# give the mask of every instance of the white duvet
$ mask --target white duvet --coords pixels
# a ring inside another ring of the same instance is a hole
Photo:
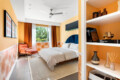
[[[60,48],[56,47],[54,48],[50,48],[42,49],[39,53],[40,56],[45,60],[48,65],[48,67],[52,70],[54,70],[54,66],[58,63],[69,60],[73,59],[78,57],[79,54],[78,51],[66,48]]]

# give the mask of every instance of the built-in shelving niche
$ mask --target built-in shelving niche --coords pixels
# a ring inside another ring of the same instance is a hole
[[[97,29],[99,38],[102,39],[104,38],[102,37],[104,33],[109,31],[110,32],[111,32],[116,35],[115,36],[113,39],[120,39],[120,25],[119,27],[120,23],[120,11],[118,11],[118,3],[117,1],[119,0],[108,0],[110,1],[106,0],[87,0],[87,10],[86,8],[87,14],[86,27],[93,27]],[[120,44],[104,43],[88,42],[86,42],[87,50],[87,54],[86,52],[87,58],[86,56],[87,60],[87,65],[86,63],[87,71],[87,78],[89,74],[89,71],[93,70],[94,69],[95,69],[102,72],[117,78],[120,79],[120,58],[119,60],[120,54],[119,55],[120,49]],[[112,53],[117,53],[118,58],[117,56],[115,61],[116,65],[115,65],[117,70],[113,71],[109,69],[104,67],[105,59],[106,61],[106,56],[107,52]],[[99,55],[101,62],[100,60],[100,65],[96,66],[90,63],[91,59],[91,58],[93,54],[93,51],[98,51],[98,57]],[[92,13],[103,9],[106,8],[108,11],[108,15],[106,15],[99,17],[93,19],[92,17]],[[88,78],[86,79],[88,80]]]

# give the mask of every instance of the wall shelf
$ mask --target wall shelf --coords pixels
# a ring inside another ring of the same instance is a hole
[[[120,47],[120,44],[108,43],[102,43],[92,42],[88,42],[85,44],[90,45],[94,45],[103,46],[107,46],[116,47]]]
[[[106,24],[117,22],[120,22],[120,11],[119,11],[109,14],[99,17],[89,20],[87,20],[87,24],[95,25]]]
[[[115,64],[115,71],[112,70],[108,68],[104,67],[105,62],[106,61],[102,60],[100,61],[100,65],[94,65],[90,62],[87,63],[87,67],[88,66],[102,72],[114,77],[119,78],[120,80],[120,64]]]

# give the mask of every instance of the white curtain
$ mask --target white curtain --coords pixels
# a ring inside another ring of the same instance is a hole
[[[36,48],[36,25],[34,24],[32,24],[32,46],[35,50]]]
[[[52,30],[50,24],[48,28],[49,34],[49,46],[51,49],[52,45]]]

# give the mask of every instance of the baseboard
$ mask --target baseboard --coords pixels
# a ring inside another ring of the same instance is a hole
[[[15,62],[12,67],[9,73],[8,74],[7,78],[5,79],[8,80],[9,80],[11,76],[16,64],[18,60],[16,58]]]

